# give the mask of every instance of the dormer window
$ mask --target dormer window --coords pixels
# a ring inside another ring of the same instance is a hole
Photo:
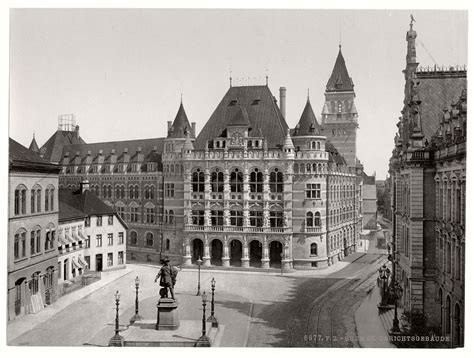
[[[237,105],[237,99],[234,99],[230,101],[229,106],[233,106]]]
[[[251,104],[252,105],[258,105],[259,104],[261,100],[259,99],[254,99]]]

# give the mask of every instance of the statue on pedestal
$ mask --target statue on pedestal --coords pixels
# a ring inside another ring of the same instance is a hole
[[[168,298],[168,289],[170,292],[171,298],[175,301],[174,292],[174,285],[176,284],[176,280],[178,271],[176,267],[169,265],[169,258],[165,258],[161,260],[163,265],[155,278],[155,283],[160,277],[160,286],[162,287],[159,292],[161,298]]]

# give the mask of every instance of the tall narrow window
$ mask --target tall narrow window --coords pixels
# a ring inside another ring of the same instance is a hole
[[[217,168],[211,174],[211,191],[214,192],[223,192],[224,190],[224,173]]]
[[[263,212],[260,210],[252,210],[249,212],[250,222],[250,226],[257,227],[262,227],[263,225]]]
[[[313,222],[314,224],[313,217],[313,213],[311,212],[307,212],[306,215],[306,227],[313,227]]]
[[[317,227],[321,226],[320,213],[318,212],[316,212],[314,218],[314,225]]]
[[[317,256],[318,254],[317,249],[317,245],[316,243],[312,243],[310,246],[310,255],[315,255]]]
[[[214,226],[223,226],[224,223],[223,212],[222,210],[211,210],[211,225]]]
[[[203,226],[204,224],[204,210],[192,210],[192,221],[193,225],[198,225]]]
[[[198,168],[193,172],[192,177],[192,191],[195,192],[204,192],[205,184],[205,177],[204,172],[203,172]]]
[[[275,168],[270,174],[270,191],[273,192],[283,192],[283,183],[284,185],[283,178],[283,173],[277,168]]]
[[[260,170],[256,168],[255,170],[250,173],[250,192],[257,192],[261,193],[263,190],[263,174]]]
[[[281,211],[270,210],[270,227],[283,227],[283,212]]]
[[[44,209],[46,212],[49,211],[49,189],[45,189],[45,205]]]
[[[243,218],[242,211],[240,210],[231,210],[230,213],[230,225],[235,226],[243,226]]]
[[[235,193],[239,193],[243,191],[243,177],[242,172],[238,170],[240,169],[235,169],[235,170],[231,172],[230,179],[230,186],[231,192]]]
[[[35,189],[32,189],[31,192],[30,200],[31,206],[31,212],[32,214],[35,213],[36,209],[36,193]]]

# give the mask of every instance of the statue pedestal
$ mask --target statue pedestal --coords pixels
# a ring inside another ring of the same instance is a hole
[[[178,316],[178,305],[176,301],[170,298],[160,298],[157,304],[157,313],[156,330],[175,330],[179,328],[180,322]]]

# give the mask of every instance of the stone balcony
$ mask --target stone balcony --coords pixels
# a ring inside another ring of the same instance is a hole
[[[258,233],[285,234],[292,233],[291,228],[275,227],[254,227],[246,226],[248,227],[242,226],[217,226],[195,225],[185,225],[184,231],[213,232],[231,232],[236,233],[234,232],[249,233]]]

